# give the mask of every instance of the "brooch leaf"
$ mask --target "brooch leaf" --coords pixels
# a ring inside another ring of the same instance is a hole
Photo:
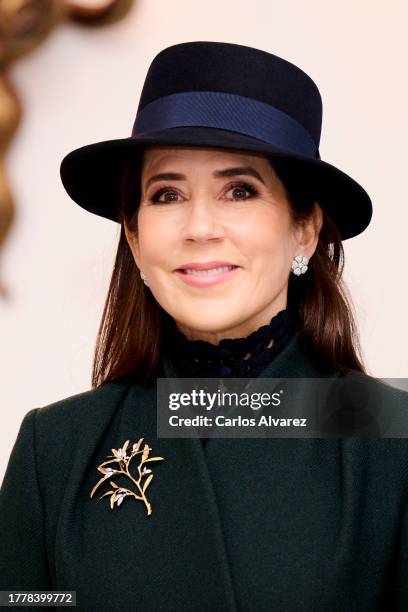
[[[151,505],[147,499],[146,492],[153,478],[152,470],[144,464],[165,459],[162,457],[149,457],[149,454],[152,449],[146,442],[141,449],[143,438],[140,438],[137,443],[133,444],[128,455],[127,452],[131,440],[127,440],[121,448],[112,450],[113,455],[107,456],[113,458],[100,464],[97,469],[104,475],[92,489],[90,496],[92,498],[99,486],[113,476],[124,475],[135,485],[137,492],[127,488],[121,487],[112,480],[109,481],[113,489],[104,493],[100,498],[110,495],[110,506],[113,511],[115,503],[117,507],[121,505],[125,497],[132,497],[136,500],[144,501],[147,511],[147,516],[152,513]],[[139,454],[139,464],[137,468],[138,478],[135,478],[130,472],[130,462]],[[106,465],[117,463],[117,467],[105,467]]]

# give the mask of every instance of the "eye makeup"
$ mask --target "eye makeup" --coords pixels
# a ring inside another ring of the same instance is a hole
[[[226,193],[232,189],[240,188],[246,190],[250,194],[249,197],[241,198],[236,199],[232,198],[232,201],[245,201],[257,196],[259,193],[256,187],[249,183],[240,181],[237,181],[230,184],[226,189]],[[151,204],[163,204],[175,202],[178,202],[178,200],[174,200],[160,201],[159,199],[163,194],[168,193],[178,194],[177,190],[173,186],[165,185],[156,191],[148,200]]]

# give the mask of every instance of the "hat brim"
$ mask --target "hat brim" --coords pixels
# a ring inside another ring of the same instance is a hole
[[[198,147],[212,147],[252,151],[292,160],[298,169],[307,170],[307,179],[313,187],[316,199],[335,223],[343,240],[353,237],[364,231],[370,222],[372,215],[372,203],[370,197],[360,184],[336,167],[320,159],[312,158],[280,149],[261,140],[235,132],[214,128],[190,126],[178,127],[150,133],[148,135],[103,141],[83,146],[68,153],[63,159],[60,166],[60,174],[63,185],[70,197],[85,210],[118,223],[118,211],[120,200],[120,181],[126,160],[149,145],[158,145]]]

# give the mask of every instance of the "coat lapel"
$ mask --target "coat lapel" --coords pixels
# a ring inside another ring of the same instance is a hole
[[[293,469],[298,477],[301,465],[308,474],[308,464],[312,464],[319,452],[321,441],[315,439],[227,438],[211,438],[204,448],[198,438],[184,439],[186,455],[192,457],[205,493],[204,502],[213,515],[218,555],[222,559],[223,577],[229,593],[233,593],[240,609],[262,609],[266,601],[272,601],[270,589],[279,589],[280,577],[273,586],[271,579],[275,559],[270,558],[271,566],[267,571],[266,564],[268,557],[275,550],[277,559],[282,545],[278,535],[272,537],[270,530],[273,517],[279,517],[279,508],[271,512],[286,484],[282,487],[282,482]],[[328,371],[310,351],[302,335],[298,331],[283,350],[261,373],[260,377],[273,379],[286,378],[337,377],[340,373]],[[172,363],[164,355],[163,366],[167,377],[177,377]],[[279,384],[279,380],[274,380],[273,389]],[[259,585],[259,589],[254,587],[252,580]],[[301,557],[293,562],[303,563]],[[275,604],[282,603],[278,596]],[[300,503],[294,501],[295,508]]]

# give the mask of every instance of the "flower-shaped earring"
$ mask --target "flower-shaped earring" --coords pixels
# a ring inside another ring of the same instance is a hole
[[[308,267],[308,263],[309,259],[305,256],[299,256],[301,255],[297,256],[293,259],[292,268],[293,272],[295,275],[299,275],[303,274],[307,271]]]
[[[146,277],[143,271],[141,269],[140,271],[140,275],[143,281],[147,287],[149,286],[148,281],[147,283]]]

